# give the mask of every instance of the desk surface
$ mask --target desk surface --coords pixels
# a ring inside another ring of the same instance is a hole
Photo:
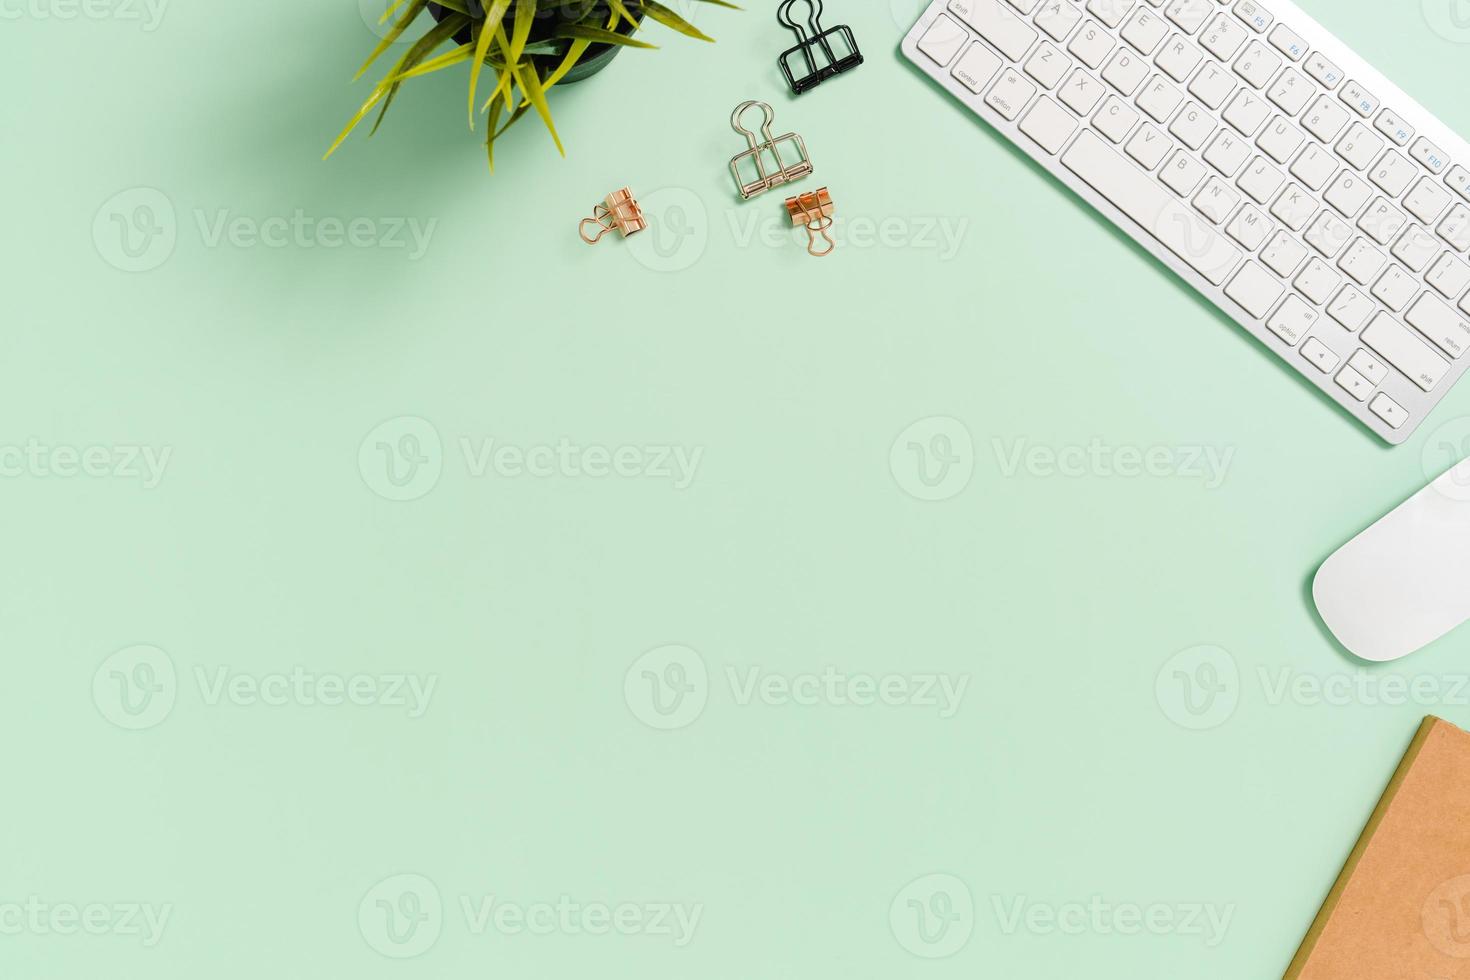
[[[0,728],[9,744],[3,902],[37,906],[0,950],[6,975],[251,978],[282,976],[1118,977],[1279,975],[1424,713],[1470,724],[1466,630],[1386,669],[1356,665],[1325,636],[1308,602],[1309,577],[1323,557],[1459,456],[1470,428],[1470,386],[1455,390],[1409,445],[1386,450],[896,56],[911,0],[827,6],[861,40],[868,64],[796,101],[783,94],[774,57],[788,42],[768,12],[698,9],[715,47],[654,31],[663,50],[623,54],[605,74],[554,98],[566,162],[531,121],[503,143],[494,179],[465,123],[464,74],[454,71],[407,88],[380,134],[317,160],[366,87],[346,84],[373,38],[354,3],[230,5],[88,7],[38,0],[9,25],[12,92],[2,104],[8,309],[0,403],[5,541],[0,627],[11,673]],[[783,231],[780,194],[737,204],[728,187],[729,109],[746,97],[773,101],[778,130],[802,133],[840,214],[837,256],[817,262]],[[1462,132],[1470,131],[1452,3],[1311,2],[1306,6]],[[573,226],[606,192],[631,184],[656,224],[642,237],[584,247]],[[147,903],[164,927],[123,916],[118,903]]]

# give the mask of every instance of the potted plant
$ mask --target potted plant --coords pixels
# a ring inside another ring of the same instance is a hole
[[[375,132],[404,81],[468,62],[468,118],[473,131],[477,115],[484,115],[487,160],[494,171],[494,142],[531,109],[541,117],[561,155],[566,155],[552,120],[545,93],[555,85],[582,80],[602,69],[623,47],[654,48],[634,36],[647,19],[704,42],[713,40],[658,0],[397,0],[384,12],[383,23],[393,23],[353,79],[359,79],[414,22],[425,16],[435,22],[415,41],[374,89],[325,154],[328,158],[372,110],[378,110],[371,132]],[[737,10],[728,0],[700,0]]]

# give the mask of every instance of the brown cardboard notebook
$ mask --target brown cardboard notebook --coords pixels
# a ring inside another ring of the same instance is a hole
[[[1470,977],[1470,734],[1438,718],[1426,717],[1287,972],[1284,980],[1437,980]]]

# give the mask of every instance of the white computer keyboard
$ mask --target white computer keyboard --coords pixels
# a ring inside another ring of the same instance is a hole
[[[934,0],[902,43],[908,58],[1148,249],[1388,443],[1403,442],[1465,370],[1470,334],[1470,146],[1294,5],[1283,0],[1265,4],[1242,0]]]

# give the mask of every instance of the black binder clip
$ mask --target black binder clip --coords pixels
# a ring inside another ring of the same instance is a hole
[[[826,30],[821,26],[822,0],[805,0],[811,12],[805,30],[791,13],[798,0],[783,0],[778,9],[778,21],[795,34],[798,44],[783,53],[779,60],[781,69],[793,93],[799,95],[832,77],[858,67],[864,60],[851,29],[843,24]]]

